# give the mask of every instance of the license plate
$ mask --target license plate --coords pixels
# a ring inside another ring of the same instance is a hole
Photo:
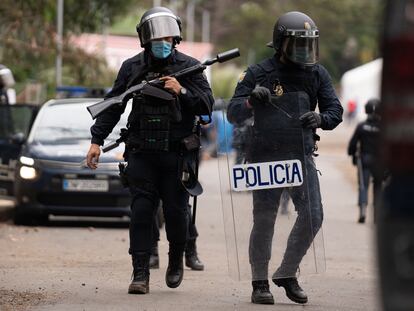
[[[108,180],[93,180],[71,179],[64,179],[63,182],[63,190],[66,191],[72,191],[85,192],[90,191],[101,192],[105,192],[109,190],[109,185]]]

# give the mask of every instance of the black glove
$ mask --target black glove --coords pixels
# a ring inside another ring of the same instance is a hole
[[[260,86],[257,86],[252,92],[249,98],[249,104],[253,107],[258,106],[256,105],[266,104],[270,102],[271,93],[270,92],[268,88]]]
[[[310,111],[300,116],[299,121],[300,119],[303,128],[313,129],[321,126],[322,120],[320,114],[314,111]]]
[[[352,163],[353,165],[357,165],[357,157],[354,153],[352,156]]]

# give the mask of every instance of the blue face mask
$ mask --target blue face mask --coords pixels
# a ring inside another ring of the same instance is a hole
[[[167,58],[171,53],[172,48],[172,44],[170,42],[166,41],[152,41],[151,46],[151,50],[153,54],[156,58],[163,59]]]

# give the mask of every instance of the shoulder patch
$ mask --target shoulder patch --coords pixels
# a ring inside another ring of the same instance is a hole
[[[243,71],[239,76],[238,83],[242,82],[244,80],[246,73],[246,71]]]

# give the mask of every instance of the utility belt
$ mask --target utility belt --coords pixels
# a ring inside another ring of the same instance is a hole
[[[182,185],[190,195],[195,196],[202,194],[202,187],[198,181],[197,175],[198,167],[198,152],[200,145],[200,141],[199,136],[194,133],[180,140],[170,142],[170,146],[169,151],[174,151],[179,152],[179,171],[178,173],[181,178]],[[119,173],[121,181],[124,187],[136,187],[150,194],[158,193],[154,185],[143,180],[137,180],[128,176],[127,171],[127,165],[124,163],[119,163]],[[127,145],[127,152],[136,153],[144,151],[140,148],[131,145]]]
[[[201,145],[200,138],[195,132],[181,139],[172,139],[168,136],[169,132],[168,133],[160,131],[149,132],[147,131],[130,131],[126,140],[127,151],[132,153],[141,152],[147,153],[156,152],[188,152],[195,151],[199,149]]]

